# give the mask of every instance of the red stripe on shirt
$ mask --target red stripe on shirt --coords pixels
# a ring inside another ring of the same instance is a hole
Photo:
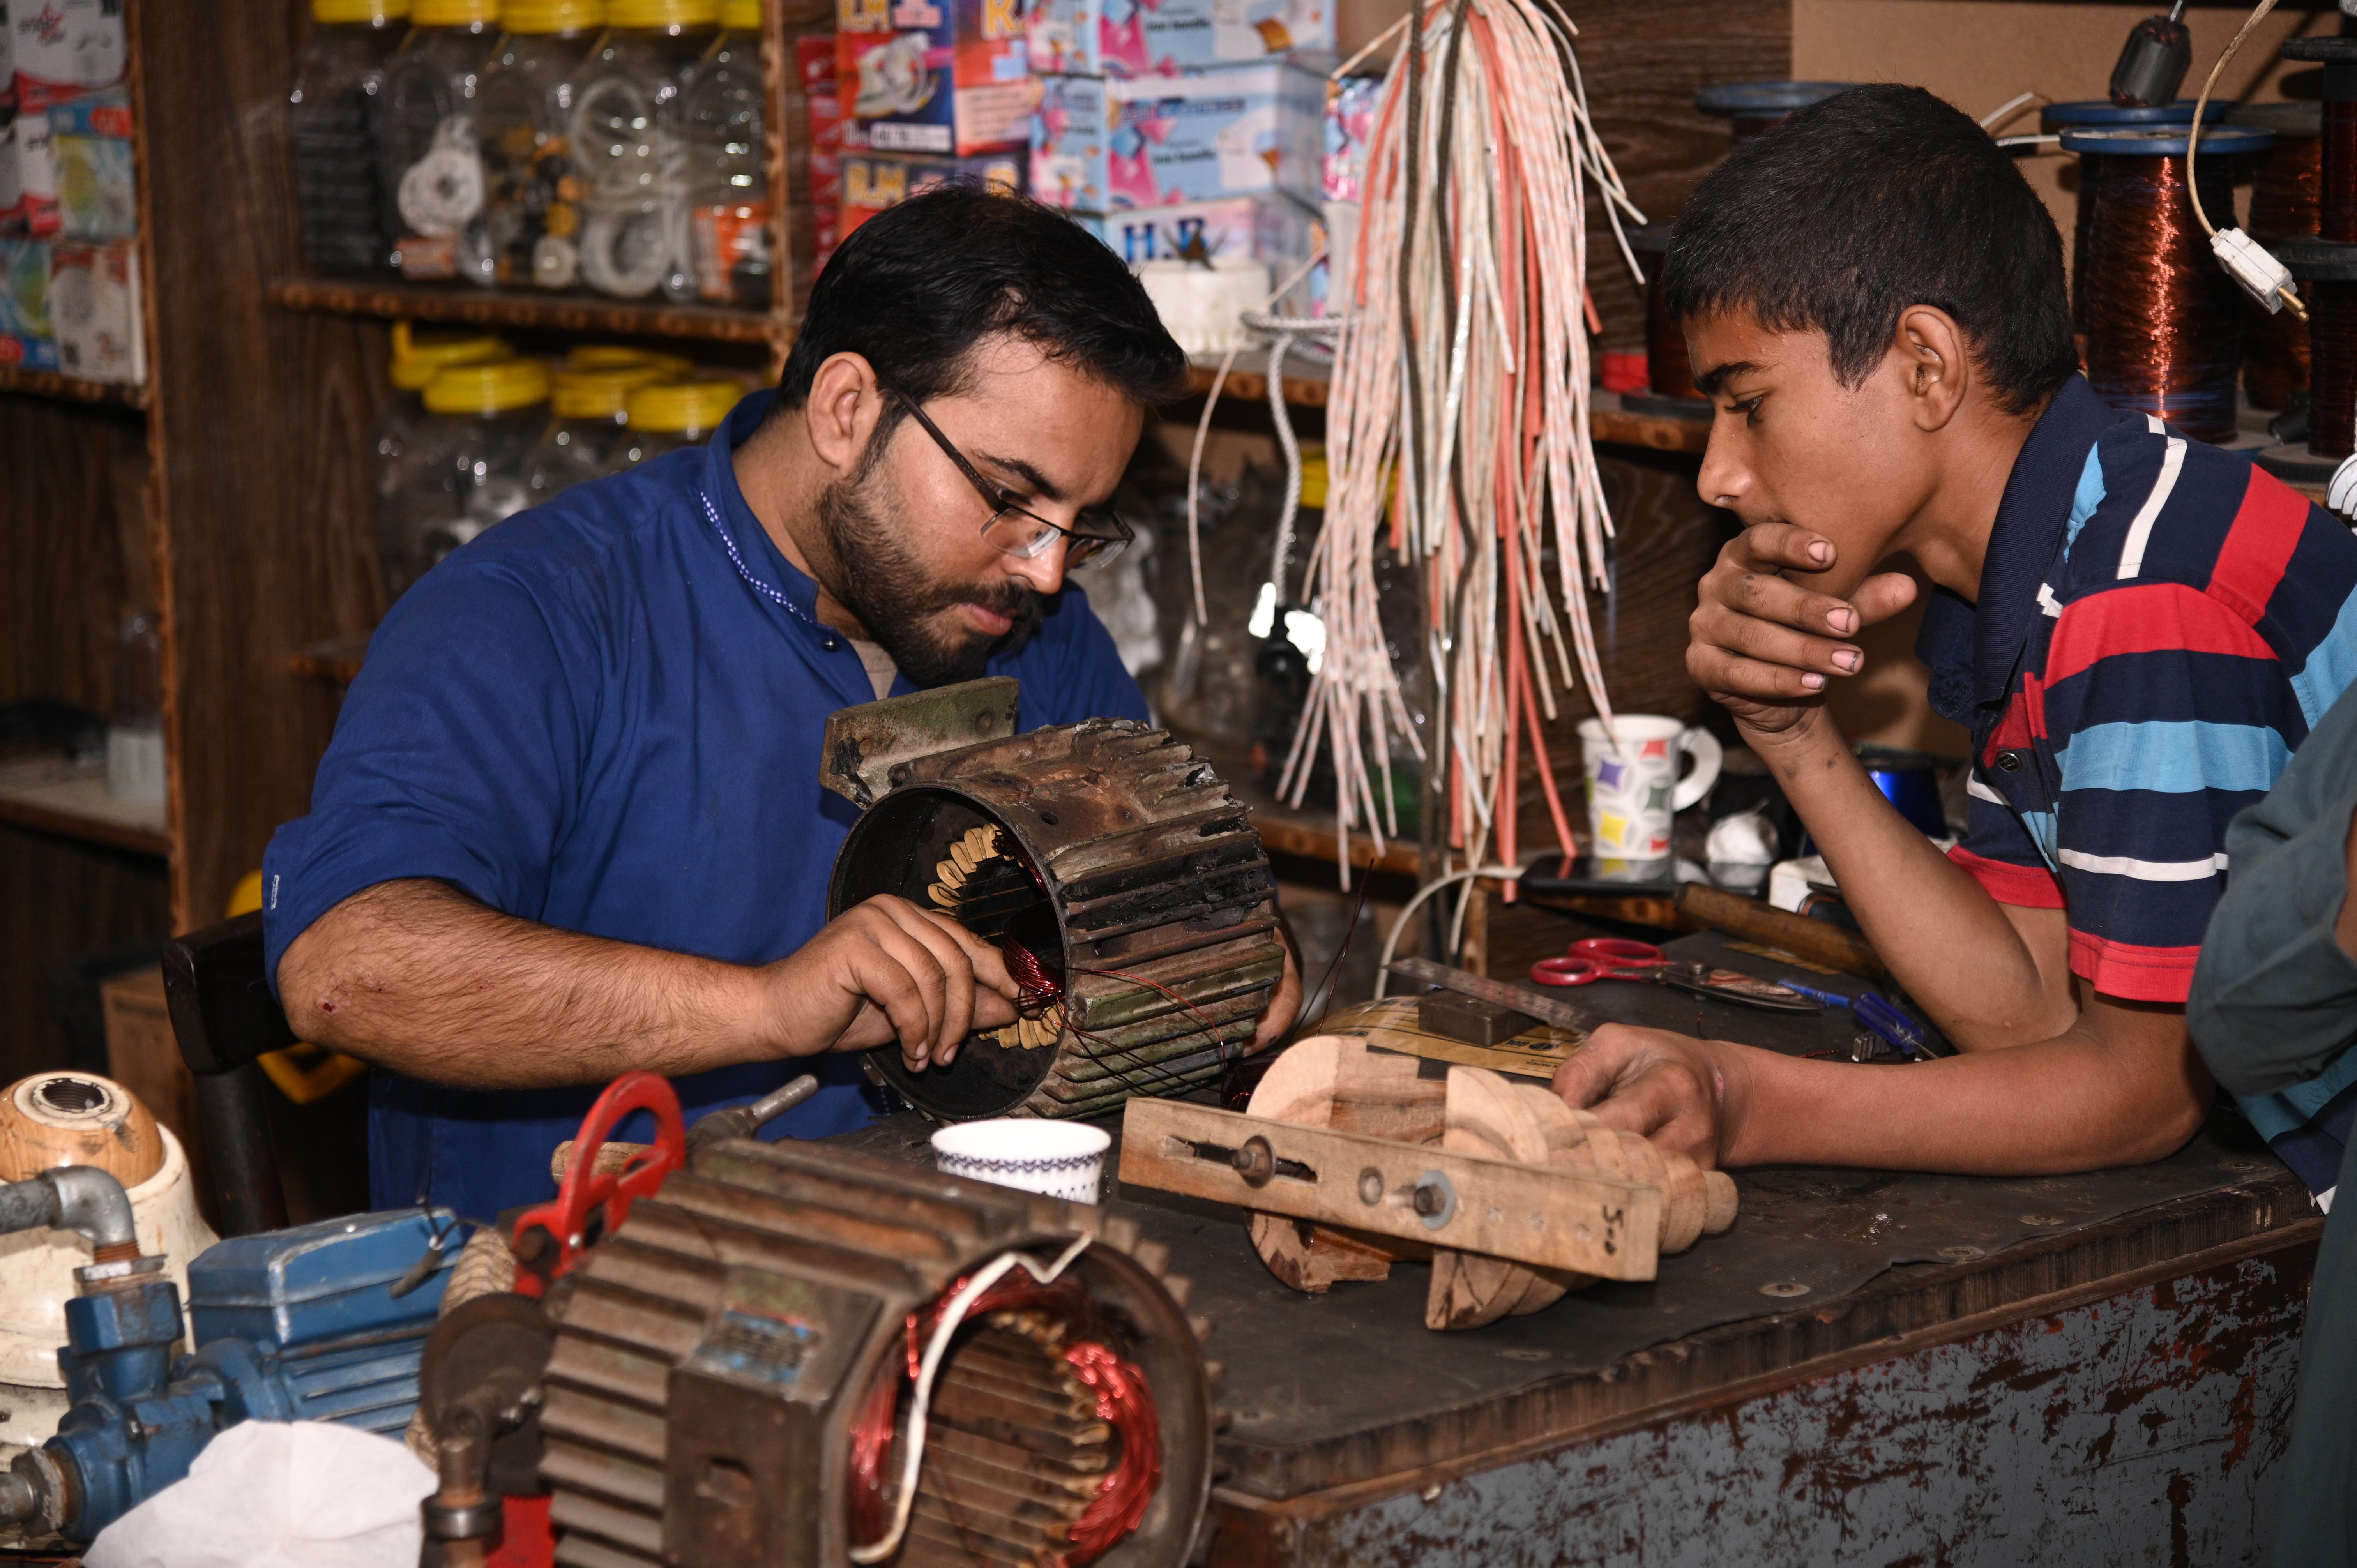
[[[2246,620],[2226,612],[2222,602],[2182,583],[2157,583],[2108,589],[2065,607],[2051,636],[2044,672],[2046,685],[2054,686],[2110,656],[2174,650],[2275,660],[2276,653]]]
[[[2066,904],[2059,883],[2051,872],[2043,867],[2022,866],[1981,856],[1959,845],[1948,851],[1948,858],[1975,878],[1997,903],[2027,908],[2062,908]]]
[[[2264,618],[2267,606],[2302,536],[2309,513],[2309,501],[2270,475],[2254,467],[2242,503],[2219,553],[2207,592],[2253,625]]]
[[[2187,1000],[2200,953],[2200,945],[2161,948],[2119,943],[2072,929],[2070,933],[2070,964],[2073,972],[2086,979],[2098,992],[2128,1000],[2182,1004]]]
[[[1996,725],[1993,728],[1982,758],[1985,767],[1995,768],[1998,752],[2029,748],[2043,730],[2042,693],[2037,690],[2035,676],[2026,678],[2025,691],[2014,693]]]

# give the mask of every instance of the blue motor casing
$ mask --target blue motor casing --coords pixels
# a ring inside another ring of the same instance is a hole
[[[81,1294],[66,1303],[68,1343],[58,1354],[72,1404],[43,1450],[79,1478],[60,1533],[85,1542],[137,1504],[184,1477],[214,1434],[244,1420],[328,1420],[397,1437],[414,1410],[422,1348],[434,1327],[456,1248],[431,1252],[432,1237],[451,1232],[452,1216],[410,1209],[355,1217],[223,1241],[199,1257],[188,1268],[195,1354],[172,1359],[184,1324],[178,1287],[159,1275]],[[392,1287],[429,1254],[436,1264],[418,1287],[395,1298]]]

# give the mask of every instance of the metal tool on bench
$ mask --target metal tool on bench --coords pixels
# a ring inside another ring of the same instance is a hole
[[[1247,1047],[1284,968],[1270,870],[1249,815],[1208,763],[1160,729],[1108,718],[1017,734],[1017,682],[996,677],[845,709],[827,721],[821,782],[863,810],[839,851],[829,891],[830,916],[882,893],[945,913],[1003,950],[1025,993],[1017,1024],[972,1035],[950,1064],[910,1073],[892,1047],[867,1054],[867,1071],[931,1117],[953,1122],[1011,1114],[1079,1118],[1112,1110],[1133,1094],[1174,1094],[1215,1080]]]
[[[1534,983],[1553,987],[1577,987],[1609,979],[1664,985],[1695,995],[1769,1011],[1818,1012],[1824,1004],[1792,986],[1702,962],[1675,960],[1652,944],[1625,939],[1598,938],[1574,941],[1565,956],[1542,960],[1533,966],[1528,976]]]

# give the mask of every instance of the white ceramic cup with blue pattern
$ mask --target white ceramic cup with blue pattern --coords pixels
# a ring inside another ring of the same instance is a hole
[[[1721,743],[1711,733],[1661,714],[1619,714],[1613,721],[1618,741],[1596,717],[1582,721],[1577,728],[1582,744],[1593,857],[1603,860],[1653,860],[1671,854],[1674,814],[1699,801],[1718,779],[1723,757]],[[1691,757],[1695,766],[1681,778],[1684,760]]]
[[[1003,1118],[945,1126],[931,1135],[937,1167],[942,1172],[1087,1204],[1100,1202],[1103,1157],[1112,1139],[1104,1130],[1074,1122],[1023,1118]]]

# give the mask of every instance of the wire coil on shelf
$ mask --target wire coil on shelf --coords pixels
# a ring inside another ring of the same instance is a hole
[[[2110,405],[2153,414],[2201,440],[2228,443],[2237,435],[2236,381],[2242,356],[2240,295],[2231,277],[2216,263],[2193,209],[2186,156],[2188,126],[2072,132],[2065,134],[2063,147],[2100,168],[2089,253],[2082,260],[2086,284],[2086,370],[2093,390]],[[2265,151],[2273,139],[2265,131],[2224,126],[2203,133],[2201,174],[2203,206],[2231,213],[2233,158]]]
[[[2319,223],[2323,156],[2319,105],[2313,102],[2250,105],[2233,112],[2230,123],[2256,126],[2275,134],[2276,143],[2260,160],[2251,195],[2248,232],[2257,243],[2274,249],[2286,240],[2316,233]],[[2254,407],[2270,411],[2285,409],[2293,393],[2309,389],[2310,341],[2308,322],[2287,309],[2272,312],[2247,299],[2243,306],[2245,328],[2244,394]],[[2303,290],[2303,297],[2313,299],[2313,290]]]
[[[2066,135],[2080,130],[2190,125],[2195,105],[2193,100],[2179,100],[2169,105],[2150,107],[2122,107],[2105,99],[2050,103],[2040,112],[2043,129]],[[2073,226],[2073,265],[2071,273],[2072,326],[2083,333],[2086,329],[2086,288],[2095,216],[2104,161],[2079,158]],[[2222,118],[2227,106],[2219,103],[2203,113],[2205,125]]]

